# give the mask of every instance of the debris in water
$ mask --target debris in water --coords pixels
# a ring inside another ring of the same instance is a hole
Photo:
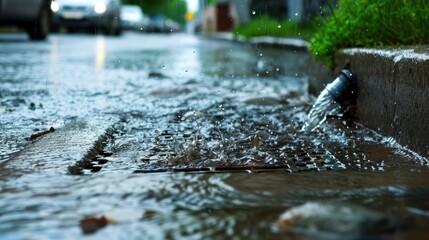
[[[149,78],[154,78],[159,79],[163,78],[167,78],[169,77],[161,73],[157,72],[150,72],[148,75]]]
[[[126,209],[114,209],[104,213],[101,217],[89,216],[81,220],[79,225],[81,229],[84,234],[90,234],[94,233],[110,224],[118,224],[130,222],[135,222],[140,220],[144,218],[152,218],[157,215],[157,212],[152,210],[127,209]]]
[[[106,217],[102,216],[98,218],[93,216],[89,216],[80,221],[80,226],[84,234],[90,234],[94,233],[100,229],[106,227],[109,222],[109,221]]]
[[[53,132],[56,130],[52,127],[48,130],[47,130],[40,132],[35,133],[30,136],[29,140],[33,140],[40,137],[45,135],[51,132]]]
[[[36,104],[33,102],[31,102],[29,106],[29,109],[34,111],[35,109],[36,111]]]
[[[157,212],[152,210],[146,210],[143,215],[144,218],[152,218],[157,215]]]
[[[355,236],[363,236],[379,234],[391,232],[401,227],[402,224],[396,219],[379,212],[359,206],[350,204],[322,202],[309,202],[299,206],[290,208],[279,217],[276,223],[279,228],[286,231],[293,232],[296,230],[305,230],[306,234],[320,236],[320,234],[339,235],[347,234]]]
[[[258,148],[260,144],[260,140],[261,140],[259,136],[257,135],[253,136],[255,137],[251,137],[251,146],[255,148]]]

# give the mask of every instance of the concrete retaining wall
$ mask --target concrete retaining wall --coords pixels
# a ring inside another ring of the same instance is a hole
[[[403,145],[425,157],[429,157],[429,46],[418,49],[384,50],[380,49],[347,49],[337,53],[335,59],[336,66],[343,66],[346,62],[350,63],[352,71],[357,74],[358,86],[358,95],[356,107],[356,115],[357,121],[385,136],[391,136]],[[325,72],[313,74],[310,70],[310,91],[317,92],[333,79],[331,74]],[[312,63],[311,67],[321,69],[319,63]]]

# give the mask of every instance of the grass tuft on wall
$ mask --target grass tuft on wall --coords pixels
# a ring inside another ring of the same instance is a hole
[[[309,40],[312,35],[311,29],[302,27],[297,23],[287,20],[278,21],[266,16],[262,16],[254,19],[249,23],[239,27],[234,30],[234,34],[237,36],[241,36],[247,39],[253,37],[262,36],[285,37],[294,37]]]
[[[320,28],[316,29],[315,33],[310,42],[310,50],[316,59],[324,61],[328,66],[333,67],[333,58],[335,51],[343,48],[358,47],[374,47],[387,46],[408,45],[429,44],[429,0],[340,0],[337,8],[333,9],[332,15],[321,20]]]

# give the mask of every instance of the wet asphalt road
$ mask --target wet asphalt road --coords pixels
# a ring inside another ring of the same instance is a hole
[[[0,61],[0,73],[2,77],[0,95],[2,100],[0,112],[3,116],[0,123],[4,143],[1,148],[1,160],[6,160],[16,152],[24,147],[27,143],[24,139],[33,133],[47,129],[53,126],[61,126],[70,120],[103,117],[121,112],[125,109],[129,111],[135,109],[139,111],[148,104],[143,97],[139,96],[139,83],[149,78],[149,72],[166,73],[171,76],[185,76],[191,78],[197,74],[194,70],[187,73],[187,69],[194,69],[198,63],[195,52],[200,47],[201,43],[193,37],[169,35],[161,36],[149,36],[130,33],[118,38],[84,34],[68,35],[51,35],[49,40],[41,42],[30,42],[24,34],[2,35],[0,39],[1,48]],[[152,55],[152,57],[140,57],[139,54]]]
[[[311,101],[306,92],[307,53],[277,48],[261,48],[179,34],[163,35],[126,33],[119,38],[85,34],[51,35],[46,42],[29,42],[24,34],[0,35],[0,239],[77,239],[83,236],[78,223],[87,216],[107,216],[116,222],[87,237],[91,239],[141,239],[143,235],[149,239],[281,239],[288,237],[299,239],[303,236],[316,237],[325,230],[332,239],[343,239],[344,233],[332,227],[315,229],[311,220],[299,222],[305,227],[283,232],[273,224],[285,209],[310,201],[320,201],[334,208],[321,222],[340,221],[335,206],[339,202],[377,210],[384,214],[414,221],[416,227],[409,230],[397,226],[396,231],[386,233],[377,224],[376,237],[412,239],[424,237],[428,225],[427,162],[398,145],[393,141],[343,119],[329,121],[318,130],[310,133],[300,131]],[[220,174],[154,173],[146,174],[138,172],[187,166],[208,170],[233,165],[281,166],[276,170],[269,169],[229,171]],[[359,225],[374,220],[374,215],[359,216],[359,211],[350,218],[353,236],[363,236],[375,226]],[[52,127],[58,130],[35,140],[27,140],[31,135]],[[90,159],[85,166],[81,159]],[[345,210],[353,212],[355,207]]]
[[[3,145],[0,153],[1,161],[6,160],[28,143],[24,139],[35,133],[54,127],[59,127],[72,120],[81,119],[118,118],[145,113],[153,116],[160,114],[156,119],[161,119],[163,114],[168,115],[180,112],[185,113],[203,108],[206,104],[222,101],[232,96],[242,101],[256,97],[264,97],[277,103],[291,91],[303,91],[305,84],[305,66],[306,54],[290,52],[282,58],[277,49],[267,51],[256,48],[245,47],[241,45],[198,38],[194,36],[177,34],[163,35],[153,35],[128,33],[118,38],[86,34],[64,35],[51,35],[49,40],[41,42],[29,42],[24,35],[3,35],[0,41],[2,46],[0,58],[1,90],[1,102],[0,113],[4,116],[0,121],[3,134]],[[256,79],[280,79],[272,86]],[[198,84],[207,78],[208,84]],[[292,79],[285,82],[279,78]],[[285,61],[279,59],[293,59]],[[247,82],[246,78],[253,79]],[[235,78],[239,80],[228,81]]]

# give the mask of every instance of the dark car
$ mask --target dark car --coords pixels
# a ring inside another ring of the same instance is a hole
[[[17,26],[25,29],[32,40],[42,40],[46,38],[49,32],[49,30],[52,12],[51,9],[51,0],[0,0],[0,25],[5,26]]]
[[[73,31],[76,29],[89,29],[103,32],[110,35],[119,35],[121,32],[120,16],[121,2],[120,0],[55,0],[55,4],[53,20],[53,29],[56,30],[64,26],[68,31]]]

